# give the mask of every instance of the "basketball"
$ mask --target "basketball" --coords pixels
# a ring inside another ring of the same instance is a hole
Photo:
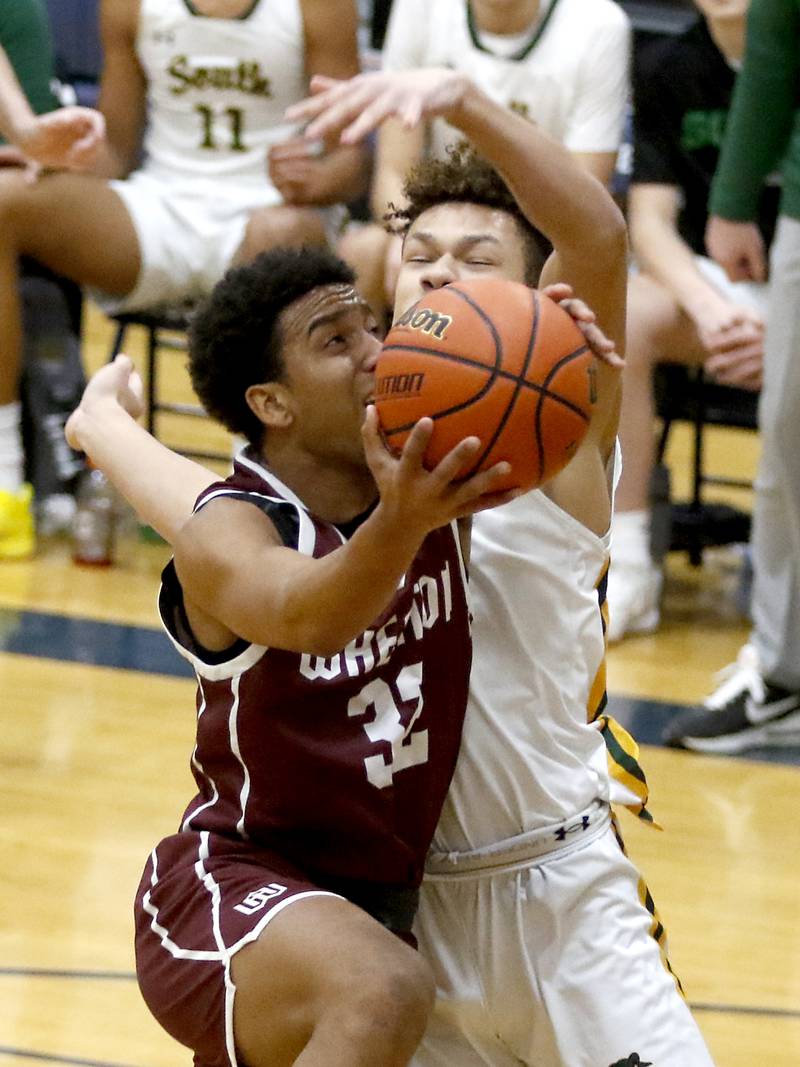
[[[376,368],[375,403],[385,441],[392,451],[399,452],[415,423],[426,415],[434,420],[434,430],[424,460],[431,469],[465,436],[478,436],[482,446],[475,460],[460,475],[466,478],[505,459],[512,467],[508,477],[498,482],[497,489],[531,489],[550,479],[568,463],[587,431],[595,396],[593,357],[578,326],[563,308],[538,291],[518,283],[494,277],[455,282],[426,294],[395,322],[386,338]]]

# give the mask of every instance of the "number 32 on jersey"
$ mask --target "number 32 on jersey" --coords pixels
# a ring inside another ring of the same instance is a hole
[[[381,678],[371,680],[348,704],[349,717],[372,716],[362,726],[372,742],[388,742],[391,747],[391,754],[388,758],[380,754],[368,756],[364,760],[368,781],[378,789],[392,785],[394,774],[413,766],[426,763],[428,759],[428,730],[412,730],[422,711],[423,701],[421,690],[422,674],[422,663],[408,665],[399,672],[395,685],[402,704],[414,704],[411,716],[404,725],[393,688]]]

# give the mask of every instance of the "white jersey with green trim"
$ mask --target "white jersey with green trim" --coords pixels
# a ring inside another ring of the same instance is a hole
[[[285,121],[284,110],[307,94],[302,11],[298,0],[255,0],[240,18],[216,18],[198,14],[189,0],[141,0],[136,48],[147,82],[148,123],[145,138],[145,170],[161,181],[217,183],[223,181],[244,186],[271,187],[266,168],[268,147],[296,133],[296,128]]]
[[[383,67],[389,71],[425,67],[447,67],[467,73],[495,102],[523,114],[574,153],[616,153],[622,137],[629,96],[630,23],[624,11],[612,0],[542,0],[536,20],[521,33],[509,35],[488,34],[479,30],[466,0],[394,0],[383,53]],[[437,119],[430,127],[431,153],[441,155],[446,145],[464,138],[462,133]]]
[[[465,852],[565,821],[598,800],[637,806],[647,798],[644,783],[638,781],[637,749],[616,723],[606,748],[605,695],[605,589],[611,533],[599,537],[555,504],[542,490],[534,490],[499,508],[479,513],[473,522],[470,576],[474,647],[469,701],[457,766],[433,842],[436,852]],[[613,485],[619,465],[618,450],[609,465],[609,481]],[[625,766],[616,768],[607,753],[616,752]]]

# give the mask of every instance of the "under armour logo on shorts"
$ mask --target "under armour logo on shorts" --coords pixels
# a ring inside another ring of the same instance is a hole
[[[652,1061],[643,1061],[637,1053],[631,1053],[626,1059],[617,1061],[609,1067],[653,1067]]]
[[[589,829],[590,819],[589,815],[583,815],[579,821],[567,826],[563,826],[554,831],[554,835],[557,841],[564,841],[568,835]],[[617,1065],[612,1065],[612,1067],[617,1067]]]

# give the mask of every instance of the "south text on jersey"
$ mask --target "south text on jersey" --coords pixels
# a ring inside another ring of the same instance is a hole
[[[219,62],[215,66],[211,60],[206,65],[185,55],[180,55],[173,58],[167,69],[169,74],[173,80],[169,90],[175,95],[181,95],[192,89],[201,90],[234,90],[249,95],[271,98],[273,94],[270,79],[264,74],[258,61],[241,61],[236,64],[232,61],[226,64]]]

